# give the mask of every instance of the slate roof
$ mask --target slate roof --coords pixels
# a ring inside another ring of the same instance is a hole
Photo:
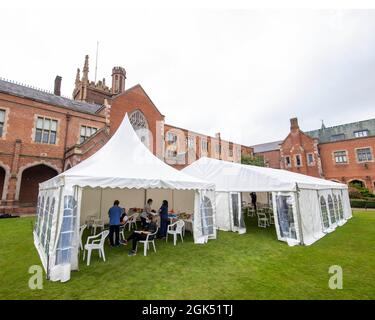
[[[29,87],[28,86],[16,83],[6,80],[0,78],[0,92],[9,94],[14,96],[31,99],[32,100],[56,106],[61,107],[80,112],[92,114],[95,114],[104,107],[101,105],[93,104],[75,100],[60,96],[55,95],[55,94],[38,89]]]
[[[266,152],[268,151],[279,150],[279,144],[280,144],[284,141],[280,140],[282,141],[277,141],[251,146],[254,149],[254,153]]]
[[[331,127],[322,127],[321,129],[309,131],[304,133],[313,138],[318,138],[320,143],[346,140],[356,138],[355,132],[363,131],[367,131],[367,136],[375,136],[375,119],[371,119],[367,120],[361,121],[340,125]]]

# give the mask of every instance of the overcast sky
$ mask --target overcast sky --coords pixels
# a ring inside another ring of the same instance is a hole
[[[126,88],[140,83],[166,118],[166,123],[211,135],[221,131],[222,138],[249,145],[283,139],[289,131],[289,118],[298,117],[302,130],[319,129],[322,118],[327,126],[362,120],[375,117],[375,10],[345,10],[255,9],[249,10],[181,8],[122,8],[115,6],[82,6],[75,9],[70,7],[60,8],[38,6],[31,8],[1,8],[0,76],[52,91],[54,79],[57,74],[62,76],[62,94],[71,97],[77,67],[82,69],[85,53],[90,55],[90,79],[94,80],[96,42],[99,41],[98,79],[105,78],[110,85],[112,67],[119,65],[125,67],[127,74]]]

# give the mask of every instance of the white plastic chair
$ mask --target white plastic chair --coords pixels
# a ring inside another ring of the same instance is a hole
[[[147,256],[147,250],[149,250],[149,246],[151,242],[155,253],[156,251],[155,242],[154,242],[159,228],[158,227],[154,233],[152,233],[148,234],[145,240],[141,240],[137,242],[140,243],[142,243],[144,246],[144,256]]]
[[[249,206],[248,209],[248,216],[250,217],[254,217],[256,213],[254,208]]]
[[[80,244],[80,249],[83,250],[83,247],[82,238],[84,230],[87,228],[87,224],[82,224],[84,225],[81,225],[79,230]]]
[[[86,219],[85,223],[89,229],[90,228],[93,226],[94,222],[94,221],[97,217],[97,215],[88,215]]]
[[[92,234],[95,235],[96,235],[97,228],[100,228],[102,232],[104,229],[104,223],[103,219],[94,219],[94,221],[92,226],[93,230],[92,228]]]
[[[124,223],[124,228],[123,228],[124,230],[127,224],[129,226],[129,230],[130,232],[133,225],[135,226],[135,229],[137,229],[137,221],[138,213],[135,213],[130,216],[129,217],[125,224]]]
[[[85,250],[83,256],[83,260],[85,260],[85,254],[87,249],[88,254],[87,259],[87,266],[91,265],[90,264],[90,262],[91,254],[92,250],[98,250],[99,252],[99,257],[102,257],[105,263],[106,259],[105,261],[104,245],[106,237],[109,235],[109,230],[104,230],[104,231],[97,235],[91,236],[88,237],[86,243],[84,247]]]
[[[257,212],[258,222],[258,227],[268,228],[266,227],[269,226],[270,226],[268,217],[266,216],[265,212],[261,209],[260,208]]]
[[[122,225],[120,225],[120,230],[119,234],[120,236],[120,240],[125,240],[125,230],[128,223],[128,217],[126,216],[123,218],[126,219],[125,223]]]
[[[271,209],[270,208],[268,212],[269,214],[269,223],[274,225],[275,223],[273,210]]]
[[[166,237],[166,243],[168,239],[168,234],[169,234],[173,235],[174,239],[174,246],[176,246],[177,239],[177,235],[181,235],[180,236],[183,243],[183,235],[185,224],[186,223],[182,220],[179,220],[174,223],[170,225],[168,225]]]

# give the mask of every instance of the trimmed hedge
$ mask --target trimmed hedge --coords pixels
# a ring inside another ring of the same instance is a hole
[[[375,201],[364,200],[360,199],[351,199],[350,202],[352,208],[375,208]]]

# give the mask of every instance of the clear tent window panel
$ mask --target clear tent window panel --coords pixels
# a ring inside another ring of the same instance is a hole
[[[46,233],[47,227],[47,223],[49,211],[49,206],[50,200],[47,196],[46,205],[43,211],[43,222],[41,236],[41,242],[44,248]]]
[[[233,219],[233,223],[234,227],[239,227],[239,197],[237,193],[232,193],[231,196],[232,211]]]
[[[40,212],[40,217],[38,223],[38,236],[40,239],[42,231],[42,226],[44,218],[44,195],[41,199]]]
[[[339,214],[340,220],[343,220],[344,219],[344,215],[343,208],[342,199],[340,195],[338,197]]]
[[[53,197],[52,199],[48,217],[47,233],[46,237],[45,252],[48,258],[49,252],[49,246],[51,237],[52,221],[54,213],[55,205],[55,198]]]
[[[201,217],[201,221],[202,235],[208,236],[214,234],[214,226],[213,209],[211,201],[207,196],[204,196],[201,202],[200,209]]]
[[[332,224],[336,223],[336,218],[334,208],[333,200],[331,195],[328,195],[328,203],[329,215],[331,223]]]
[[[320,199],[320,203],[321,211],[323,226],[324,230],[328,229],[329,227],[329,219],[327,205],[326,201],[323,195],[322,197],[321,195]]]
[[[39,234],[39,230],[40,216],[41,197],[39,196],[37,201],[36,212],[36,218],[35,223],[34,230],[36,234]]]
[[[63,216],[62,225],[59,237],[56,255],[56,264],[60,264],[69,263],[71,258],[71,251],[73,246],[74,234],[77,212],[77,203],[73,196],[69,195],[70,196],[64,196],[64,209]]]
[[[297,239],[293,210],[293,197],[289,195],[276,195],[276,201],[277,213],[280,235],[282,238]]]
[[[334,194],[333,193],[333,197],[334,205],[335,215],[336,221],[340,220],[339,213],[339,209],[337,196]]]

